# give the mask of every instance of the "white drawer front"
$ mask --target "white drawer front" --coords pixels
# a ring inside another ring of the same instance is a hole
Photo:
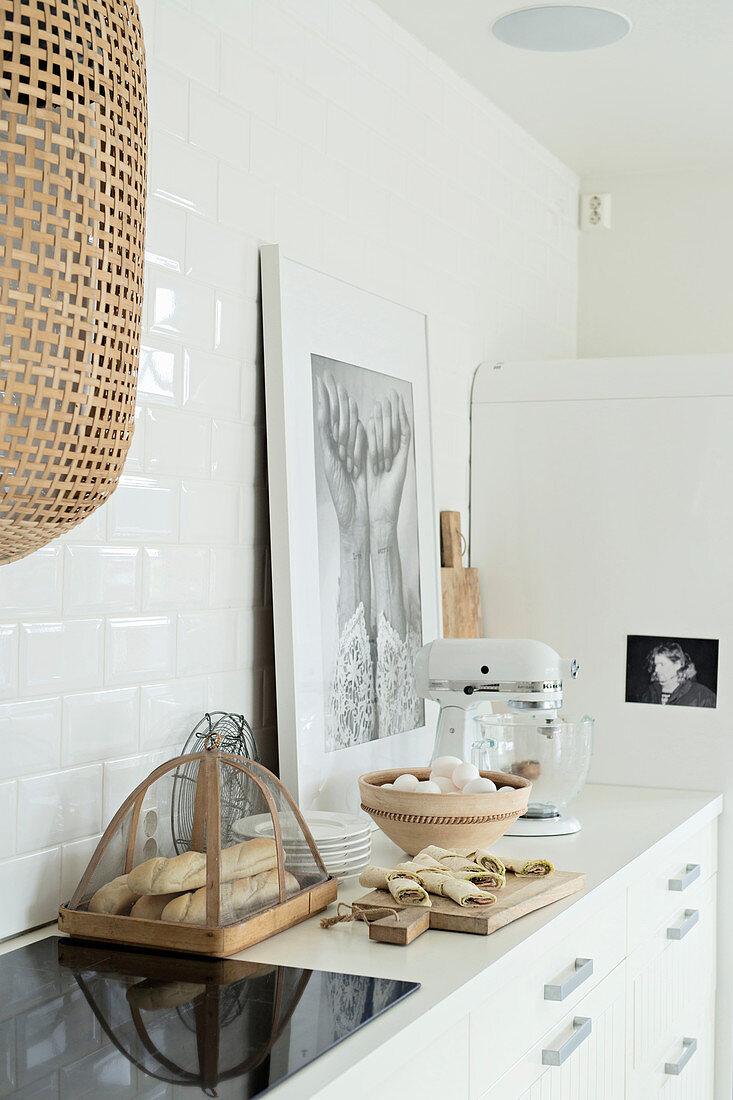
[[[628,949],[630,953],[670,914],[680,909],[693,890],[716,873],[717,865],[717,820],[687,840],[661,862],[659,867],[648,872],[628,889]],[[670,882],[684,884],[687,877],[692,879],[690,885],[681,890],[670,889]],[[699,867],[699,874],[694,870]]]
[[[624,1019],[625,973],[622,963],[590,993],[579,1001],[574,1010],[560,1021],[513,1067],[491,1088],[482,1095],[481,1100],[624,1100]],[[562,1058],[562,1051],[587,1024],[590,1019],[590,1032],[559,1066],[543,1063],[557,1052]]]
[[[601,913],[590,919],[560,941],[538,960],[533,961],[508,984],[470,1013],[471,1086],[470,1095],[474,1099],[520,1058],[534,1041],[556,1023],[621,962],[625,953],[626,932],[624,899],[622,894],[610,902]],[[568,983],[576,986],[561,999],[545,999],[545,986],[553,987],[548,996],[560,996],[559,987]],[[592,967],[586,965],[576,971],[576,960],[590,960]]]
[[[660,1050],[652,1065],[647,1068],[643,1074],[635,1074],[628,1082],[627,1093],[629,1100],[712,1100],[713,1094],[714,1060],[714,998],[712,994],[695,1010],[688,1010],[678,1030]]]
[[[629,990],[628,1013],[629,1071],[634,1083],[632,1095],[642,1097],[650,1086],[650,1075],[658,1071],[664,1050],[682,1034],[689,1014],[708,1002],[715,987],[716,876],[689,894],[684,905],[658,928],[628,960]],[[680,939],[669,939],[669,930],[678,930],[689,925],[689,931]],[[689,913],[699,914],[696,924],[691,922]]]

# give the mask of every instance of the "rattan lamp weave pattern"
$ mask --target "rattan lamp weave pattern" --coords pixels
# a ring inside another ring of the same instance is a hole
[[[0,155],[3,165],[0,195],[0,564],[21,558],[82,521],[106,500],[117,484],[133,433],[142,305],[147,144],[147,104],[143,39],[138,11],[133,0],[0,0],[3,51]]]

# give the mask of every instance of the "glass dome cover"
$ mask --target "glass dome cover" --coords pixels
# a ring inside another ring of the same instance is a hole
[[[475,762],[481,767],[521,776],[533,782],[526,817],[557,817],[577,797],[586,781],[592,756],[594,719],[586,715],[576,722],[568,721],[562,717],[530,719],[524,714],[495,714],[476,718],[481,737],[474,745]]]
[[[211,748],[169,760],[154,770],[121,805],[104,834],[70,901],[59,910],[59,929],[79,936],[221,956],[232,954],[320,911],[336,897],[336,881],[327,873],[314,840],[293,799],[276,777],[258,762]],[[272,822],[271,836],[244,841],[232,829],[230,807],[232,798],[250,814],[268,815]]]

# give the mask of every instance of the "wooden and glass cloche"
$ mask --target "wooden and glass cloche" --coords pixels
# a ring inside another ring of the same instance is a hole
[[[76,936],[134,945],[226,957],[322,911],[337,895],[337,881],[327,873],[311,833],[290,794],[270,771],[255,761],[219,750],[211,741],[202,751],[179,756],[160,765],[128,796],[110,822],[70,901],[59,909],[59,930]],[[258,821],[257,837],[243,841],[236,829],[241,817]]]

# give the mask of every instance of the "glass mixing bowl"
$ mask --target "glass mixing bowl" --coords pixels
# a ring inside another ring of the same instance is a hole
[[[498,714],[476,717],[480,737],[473,745],[473,761],[479,769],[498,771],[524,777],[533,783],[526,818],[556,818],[580,792],[586,780],[591,761],[594,719],[588,716],[572,722],[559,717],[552,719],[541,717],[529,720],[526,712],[520,715]]]

